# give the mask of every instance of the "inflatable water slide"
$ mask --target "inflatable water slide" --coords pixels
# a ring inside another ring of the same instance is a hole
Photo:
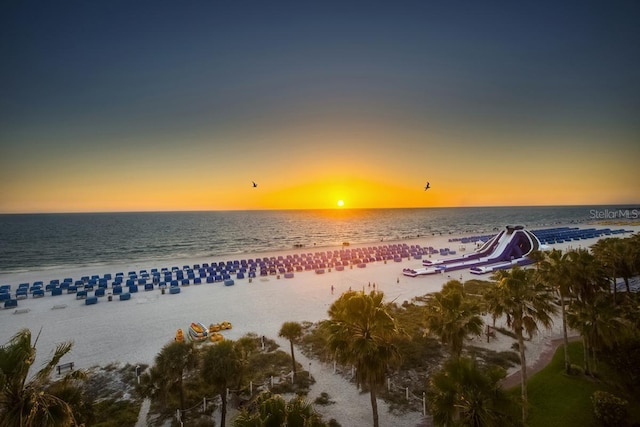
[[[506,228],[490,239],[475,251],[456,258],[437,260],[422,260],[423,267],[416,269],[407,268],[402,271],[405,276],[415,277],[421,275],[435,274],[464,269],[469,269],[472,274],[483,274],[492,272],[499,269],[506,269],[518,265],[526,265],[533,262],[528,256],[531,252],[540,249],[541,245],[539,240],[531,231],[525,230],[523,226],[506,226]]]

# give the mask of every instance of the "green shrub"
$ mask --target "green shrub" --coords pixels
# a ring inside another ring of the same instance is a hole
[[[91,424],[98,427],[108,427],[133,426],[137,422],[140,406],[140,404],[132,401],[121,400],[117,401],[108,399],[95,403],[93,407],[95,418]]]
[[[640,364],[637,363],[640,358],[640,338],[633,338],[617,344],[609,349],[605,349],[604,357],[606,357],[607,363],[612,366],[618,376],[619,380],[631,388],[640,389]]]
[[[616,427],[625,425],[628,417],[628,401],[624,400],[604,391],[597,391],[592,394],[591,400],[593,405],[594,415],[596,419],[602,426],[609,427]]]
[[[318,405],[327,405],[335,403],[335,402],[331,400],[329,394],[325,392],[322,392],[319,397],[315,399],[314,403]]]
[[[569,374],[575,376],[579,376],[584,375],[584,370],[582,366],[574,364],[571,364],[570,366],[570,370]]]

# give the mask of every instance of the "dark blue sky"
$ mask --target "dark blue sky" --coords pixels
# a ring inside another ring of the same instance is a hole
[[[602,135],[602,139],[572,138],[567,149],[589,150],[605,138],[612,150],[630,150],[635,157],[640,127],[640,6],[639,1],[591,2],[541,2],[403,1],[399,2],[277,1],[132,1],[81,1],[59,2],[7,1],[0,8],[0,42],[2,95],[0,99],[0,167],[13,173],[26,165],[93,150],[77,162],[90,162],[108,145],[124,157],[150,150],[161,150],[179,140],[199,139],[255,127],[260,135],[295,124],[313,123],[330,129],[360,123],[381,122],[402,128],[432,127],[446,133],[449,140],[459,132],[469,135],[558,133]],[[230,139],[208,148],[221,151],[241,142]],[[16,188],[0,210],[19,204]],[[558,141],[541,136],[535,143],[552,149]],[[185,150],[202,150],[205,143],[185,143]],[[499,137],[476,142],[489,145]],[[408,150],[412,143],[400,143]]]

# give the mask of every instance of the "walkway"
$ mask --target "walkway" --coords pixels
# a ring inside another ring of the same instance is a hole
[[[550,363],[555,353],[560,346],[563,345],[564,340],[563,338],[559,338],[550,341],[550,345],[543,351],[538,359],[531,365],[527,367],[527,376],[530,377],[544,368]],[[502,383],[502,387],[506,389],[512,388],[521,384],[521,371],[518,370],[505,378]],[[579,341],[580,337],[578,336],[572,336],[568,338],[569,342]]]

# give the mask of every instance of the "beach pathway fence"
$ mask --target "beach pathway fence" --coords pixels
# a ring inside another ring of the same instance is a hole
[[[184,422],[183,419],[185,415],[191,413],[195,414],[206,415],[207,411],[210,407],[210,404],[219,405],[222,403],[219,395],[212,397],[203,397],[202,402],[184,410],[176,409],[176,420],[182,427]],[[250,400],[254,395],[254,387],[256,391],[261,391],[265,389],[269,390],[281,382],[279,378],[277,379],[273,376],[270,377],[262,383],[255,383],[251,380],[249,383],[248,389],[245,388],[236,390],[226,389],[226,397],[228,402],[232,395],[240,396],[248,392]],[[295,372],[298,374],[302,374],[306,373],[310,379],[312,378],[310,370],[311,366],[309,362],[309,370],[300,370]],[[292,384],[294,381],[293,370],[282,377],[288,380],[290,377]],[[211,415],[213,418],[213,413]]]
[[[409,387],[402,387],[393,384],[391,378],[387,378],[387,383],[386,385],[387,393],[396,396],[402,396],[406,402],[415,408],[419,407],[422,414],[427,419],[431,416],[427,413],[426,394],[423,390],[421,396],[417,395],[410,391]],[[350,367],[338,365],[335,360],[331,362],[333,367],[333,373],[345,377],[352,382],[356,382],[356,370],[354,366],[350,366]],[[355,385],[359,388],[358,384]]]
[[[422,411],[422,415],[426,417],[427,415],[426,394],[423,390],[421,397],[416,395],[410,391],[409,387],[400,387],[396,386],[392,383],[391,378],[387,378],[387,392],[394,395],[404,394],[404,399],[409,403],[420,403]]]

